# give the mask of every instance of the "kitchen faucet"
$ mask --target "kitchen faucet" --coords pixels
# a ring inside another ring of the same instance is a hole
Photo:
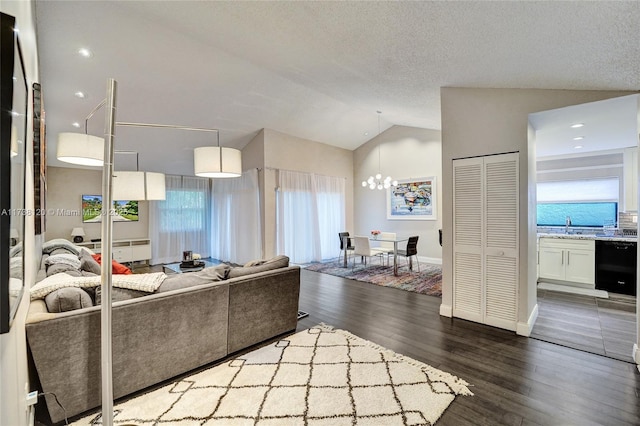
[[[567,233],[569,232],[569,228],[571,225],[571,220],[570,216],[568,216],[566,217],[565,226],[565,233]]]

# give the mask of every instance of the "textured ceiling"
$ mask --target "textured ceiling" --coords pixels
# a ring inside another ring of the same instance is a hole
[[[117,120],[220,128],[222,145],[243,148],[263,127],[353,150],[378,134],[377,110],[382,110],[382,130],[394,125],[440,129],[440,86],[472,87],[640,90],[640,2],[226,2],[156,1],[100,2],[36,1],[38,38],[42,80],[47,120],[50,165],[64,165],[55,161],[55,140],[59,132],[74,131],[71,122],[84,122],[85,117],[105,96],[107,78],[114,77],[118,81]],[[140,169],[192,175],[192,147],[213,143],[201,134],[117,128],[117,148],[140,151]],[[96,135],[104,132],[100,114],[90,121],[89,130]],[[89,47],[95,55],[89,59],[81,58],[76,51],[81,47]],[[79,89],[89,96],[81,100],[73,96]]]

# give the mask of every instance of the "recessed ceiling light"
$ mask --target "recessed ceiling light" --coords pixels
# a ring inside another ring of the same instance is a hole
[[[364,132],[364,136],[368,136],[370,134],[368,132]]]
[[[581,145],[576,145],[575,144],[574,149],[581,149],[584,147]]]
[[[83,93],[84,92],[78,91],[73,94],[78,98],[83,99],[87,96]]]
[[[89,58],[93,56],[92,52],[89,49],[85,48],[81,48],[78,50],[78,54],[82,56],[82,57]]]
[[[582,123],[577,123],[570,126],[572,128],[579,128],[584,126],[584,124]]]
[[[576,136],[578,137],[574,137],[573,140],[578,141],[578,140],[582,140],[585,138],[582,136]]]
[[[80,127],[80,123],[76,122],[73,122],[72,125],[73,127],[78,128]]]

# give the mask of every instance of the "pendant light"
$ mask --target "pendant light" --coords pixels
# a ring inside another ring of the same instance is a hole
[[[90,166],[103,166],[103,155],[104,139],[87,134],[63,132],[58,135],[57,146],[57,159],[64,162],[81,165]]]
[[[196,176],[212,178],[227,178],[238,177],[242,174],[241,151],[236,149],[220,146],[220,141],[219,132],[217,132],[217,146],[211,147],[199,147],[194,149],[194,171]]]
[[[147,172],[139,171],[139,156],[138,152],[132,151],[113,151],[117,154],[136,154],[136,171],[114,171],[112,188],[114,200],[166,200],[165,176],[163,173]]]
[[[378,189],[379,190],[387,189],[393,186],[397,186],[398,184],[397,180],[393,180],[389,175],[382,181],[382,175],[380,172],[380,164],[381,160],[380,147],[380,140],[378,140],[378,172],[375,176],[371,176],[366,180],[362,182],[362,187],[368,187],[372,190]],[[380,119],[381,111],[377,111],[378,117],[378,139],[381,133],[380,128]]]

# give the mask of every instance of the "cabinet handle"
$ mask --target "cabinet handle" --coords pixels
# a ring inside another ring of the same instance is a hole
[[[567,265],[571,264],[570,263],[570,251],[567,251]]]
[[[564,250],[562,250],[561,255],[561,265],[564,265]]]

